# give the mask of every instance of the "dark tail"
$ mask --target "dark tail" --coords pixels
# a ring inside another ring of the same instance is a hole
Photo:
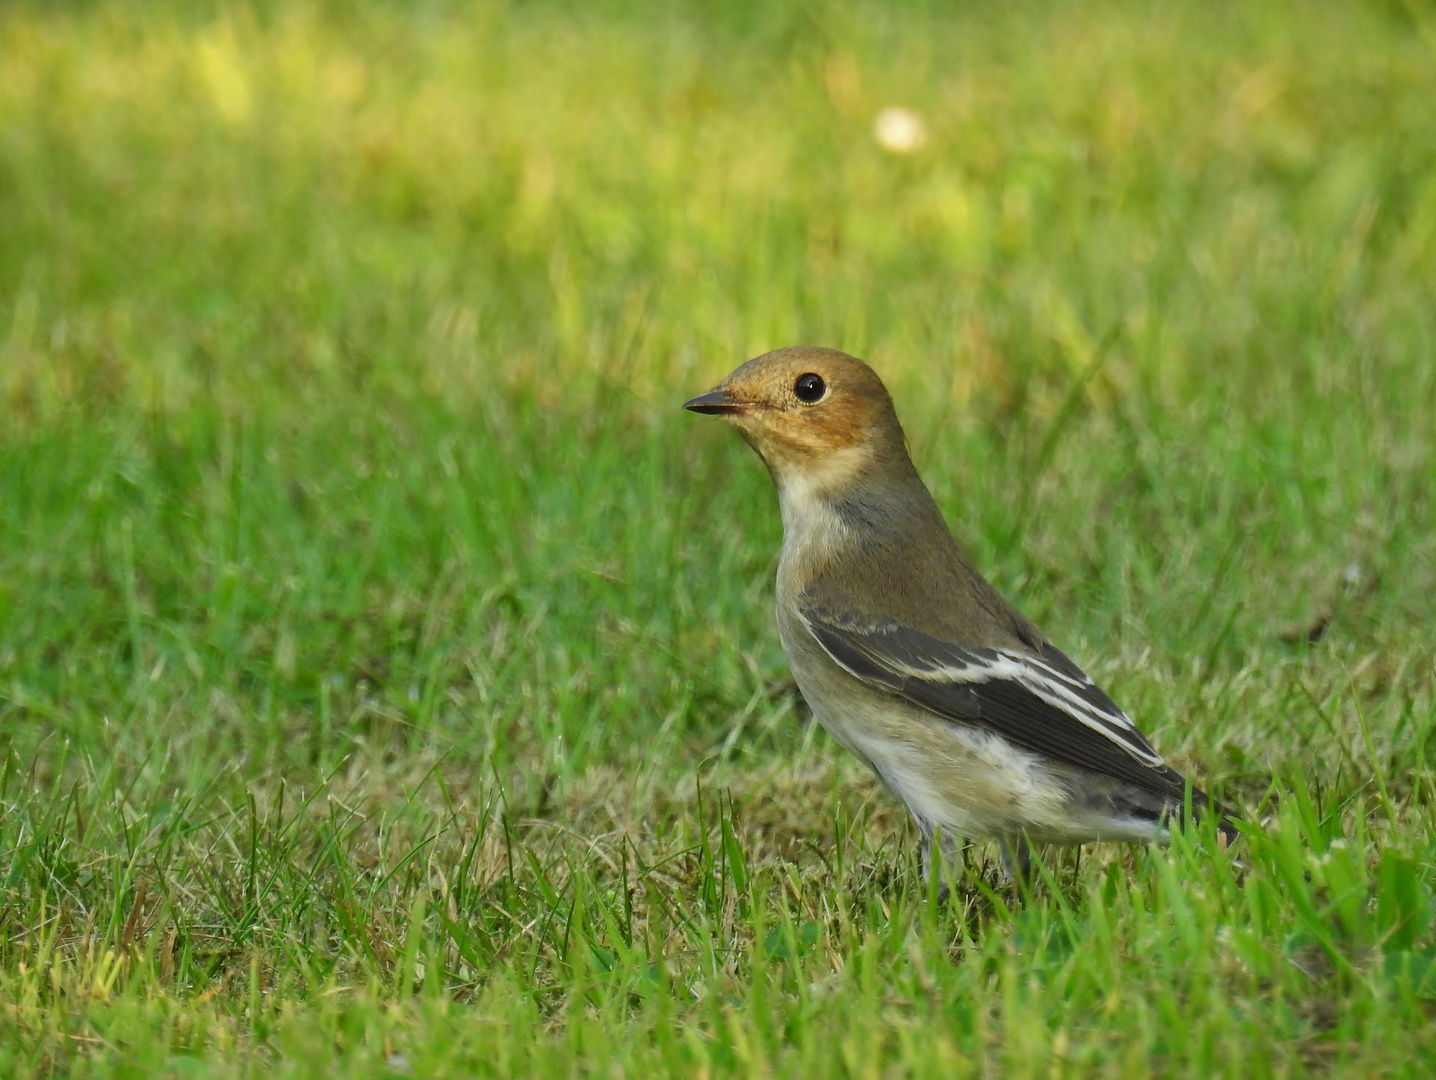
[[[1241,835],[1235,825],[1236,814],[1228,807],[1213,799],[1200,789],[1192,784],[1190,804],[1197,820],[1203,819],[1209,814],[1214,812],[1217,816],[1216,826],[1228,847],[1235,844]],[[1180,815],[1182,823],[1185,827],[1187,811],[1185,802]]]

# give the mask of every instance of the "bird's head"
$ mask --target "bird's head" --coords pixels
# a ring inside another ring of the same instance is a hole
[[[736,427],[767,464],[781,490],[799,481],[806,487],[828,488],[881,467],[910,469],[901,429],[889,393],[875,372],[863,361],[834,350],[807,345],[777,350],[745,362],[712,391],[685,403],[684,409],[720,416]]]

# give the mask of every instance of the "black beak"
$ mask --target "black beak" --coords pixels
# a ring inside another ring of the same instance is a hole
[[[746,407],[746,403],[734,398],[727,389],[721,387],[688,401],[683,405],[684,409],[698,413],[719,415],[739,411]]]

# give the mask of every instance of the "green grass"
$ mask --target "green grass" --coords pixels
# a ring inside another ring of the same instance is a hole
[[[1004,5],[689,3],[639,11],[616,4],[9,4],[0,28],[0,1076],[1430,1076],[1436,1056],[1433,596],[1436,585],[1436,17],[1427,3],[1031,3]],[[1232,862],[1203,834],[1169,848],[1052,851],[1028,896],[996,886],[996,852],[978,845],[948,906],[930,904],[904,813],[804,715],[770,621],[779,524],[767,476],[732,434],[677,410],[749,354],[805,340],[868,356],[893,386],[919,465],[978,564],[1122,701],[1174,762],[1257,820]],[[888,104],[920,112],[930,137],[910,156],[882,150],[872,120]]]

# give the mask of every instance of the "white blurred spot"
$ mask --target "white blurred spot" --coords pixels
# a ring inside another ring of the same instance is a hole
[[[874,133],[879,144],[890,152],[904,154],[913,152],[921,147],[927,140],[926,124],[918,114],[904,107],[890,106],[881,110],[876,118]]]

